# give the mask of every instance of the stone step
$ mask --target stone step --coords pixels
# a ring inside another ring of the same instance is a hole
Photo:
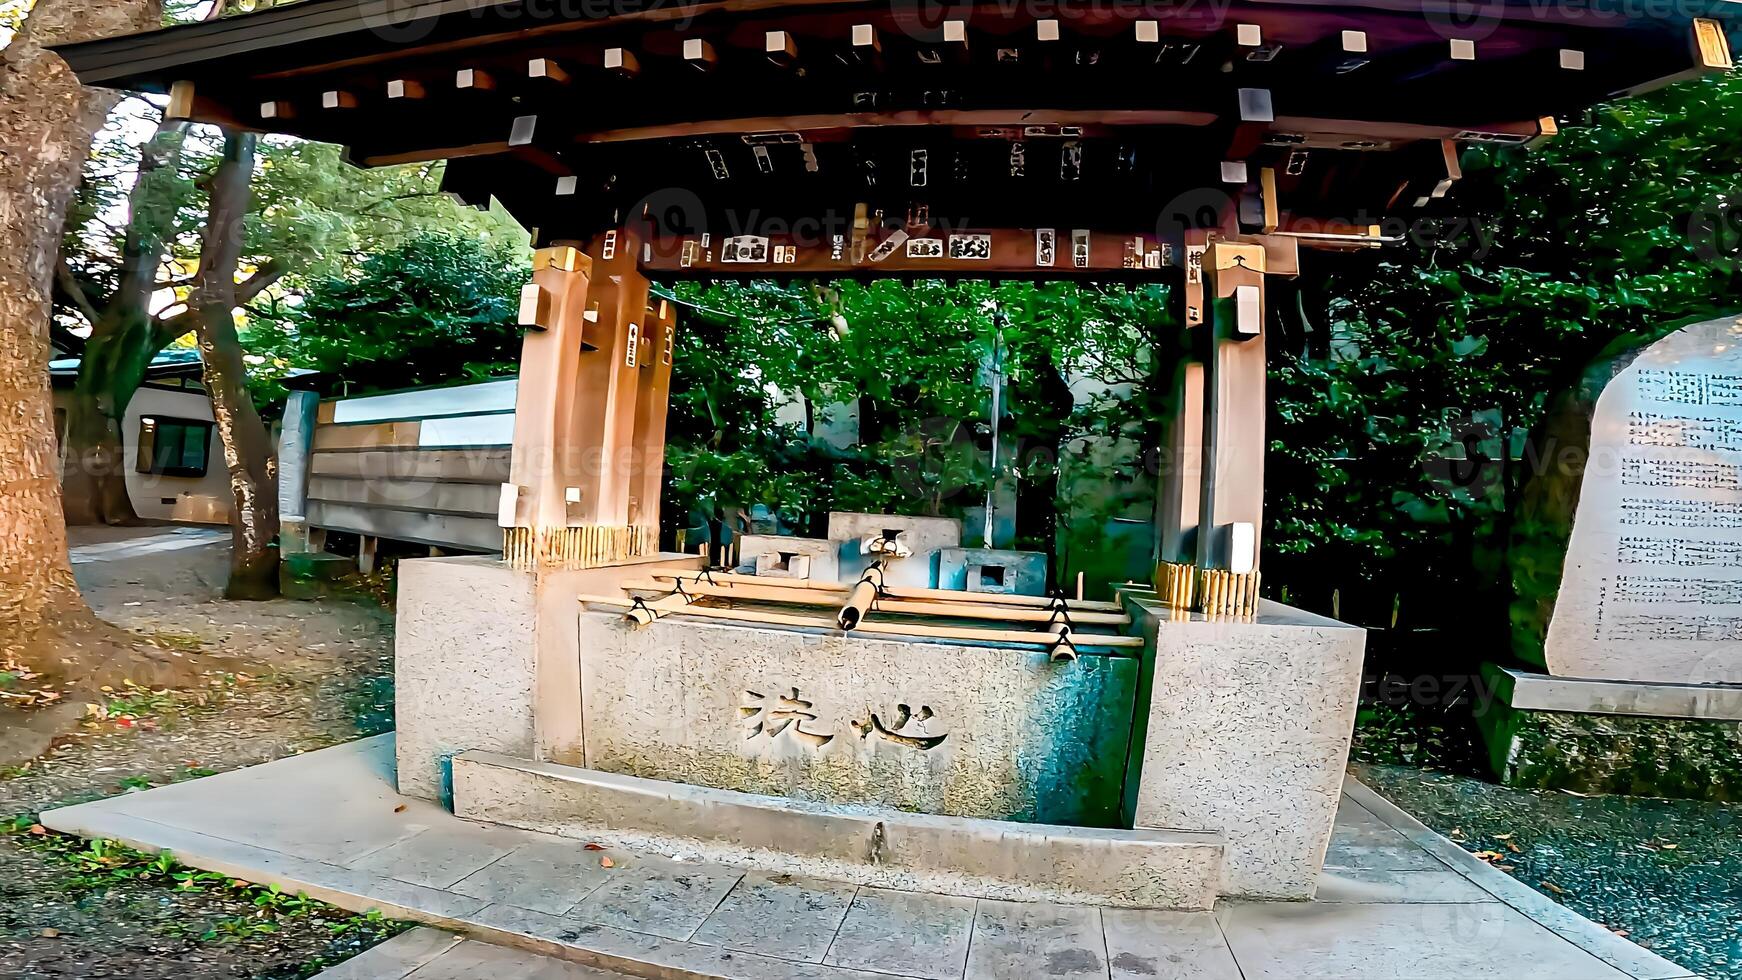
[[[476,941],[443,930],[421,927],[409,930],[314,976],[311,980],[405,980],[415,974],[415,980],[476,980],[487,977],[497,980],[632,980],[631,975],[513,948]]]
[[[1201,832],[1068,827],[910,813],[876,808],[821,804],[621,775],[474,751],[453,758],[453,809],[458,816],[602,844],[775,873],[802,875],[877,887],[988,899],[1182,910],[1212,909],[1221,885],[1225,844],[1219,835]]]

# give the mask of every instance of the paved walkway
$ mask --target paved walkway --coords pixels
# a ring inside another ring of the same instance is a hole
[[[1347,784],[1318,899],[1310,903],[1222,902],[1213,914],[1012,903],[878,889],[687,862],[459,820],[438,806],[394,794],[391,734],[244,770],[49,812],[42,822],[58,830],[170,851],[187,864],[307,893],[338,905],[422,921],[517,953],[451,945],[410,969],[336,977],[611,976],[610,972],[567,972],[523,952],[640,976],[807,980],[1106,978],[1190,977],[1205,980],[1475,980],[1670,980],[1690,973],[1588,922],[1439,837],[1353,780]],[[519,966],[466,967],[466,957],[508,957]]]
[[[71,548],[69,553],[71,564],[119,560],[214,544],[229,540],[231,532],[227,527],[178,527],[160,532]]]

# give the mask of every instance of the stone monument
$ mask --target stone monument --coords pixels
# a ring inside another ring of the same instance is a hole
[[[1742,788],[1735,765],[1742,742],[1742,615],[1742,318],[1727,317],[1678,328],[1654,342],[1597,363],[1580,388],[1561,397],[1527,461],[1540,464],[1526,492],[1514,556],[1521,599],[1515,609],[1518,655],[1547,672],[1491,671],[1504,702],[1483,713],[1497,772],[1509,781],[1586,790],[1731,798]]]

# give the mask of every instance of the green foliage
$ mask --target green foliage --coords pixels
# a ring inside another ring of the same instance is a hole
[[[693,305],[678,334],[665,513],[679,516],[695,510],[724,521],[735,508],[766,503],[800,533],[814,533],[829,509],[961,516],[965,507],[981,505],[994,481],[1013,480],[1021,497],[1019,545],[1055,551],[1060,473],[1082,458],[1088,436],[1126,437],[1131,445],[1101,461],[1128,471],[1078,511],[1090,519],[1072,523],[1066,544],[1093,544],[1108,516],[1130,510],[1145,493],[1138,442],[1155,428],[1157,415],[1131,410],[1148,396],[1154,349],[1174,331],[1164,290],[1049,284],[886,280],[789,287],[759,282],[680,286],[679,298]],[[1004,444],[997,473],[990,468],[990,371],[995,353],[1006,383],[1000,423]],[[848,402],[857,403],[859,442],[845,446],[829,443],[827,413]],[[1083,382],[1083,397],[1075,399],[1066,375]]]
[[[1312,254],[1304,294],[1317,337],[1273,361],[1266,584],[1290,584],[1305,605],[1327,610],[1333,590],[1341,589],[1346,619],[1386,626],[1394,606],[1405,624],[1458,627],[1491,655],[1504,648],[1510,578],[1507,553],[1521,489],[1536,461],[1517,458],[1556,393],[1576,385],[1588,365],[1607,351],[1658,335],[1666,324],[1709,318],[1742,307],[1735,161],[1742,147],[1734,121],[1742,110],[1742,83],[1727,76],[1674,86],[1643,98],[1603,107],[1538,150],[1466,150],[1463,178],[1447,211],[1472,217],[1481,233],[1346,259]],[[1461,486],[1436,459],[1487,456],[1481,479]]]
[[[354,393],[485,379],[515,372],[519,349],[514,301],[528,274],[522,249],[508,243],[436,232],[418,232],[403,241],[365,255],[353,266],[327,275],[303,278],[301,301],[258,312],[247,340],[251,349],[277,366],[292,366],[337,374],[354,384],[347,389]]]
[[[0,831],[22,848],[50,857],[69,868],[65,886],[76,891],[98,891],[123,883],[150,884],[181,892],[226,892],[254,907],[254,913],[218,919],[198,935],[202,941],[237,942],[278,932],[283,919],[310,917],[321,918],[334,937],[347,936],[371,945],[411,927],[411,923],[389,920],[376,911],[357,915],[299,893],[290,893],[275,885],[261,885],[182,865],[167,851],[144,853],[113,841],[91,840],[55,833],[44,828],[34,815],[22,815],[0,823]]]

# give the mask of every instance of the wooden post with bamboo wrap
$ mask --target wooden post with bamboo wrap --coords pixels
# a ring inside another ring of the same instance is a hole
[[[1165,467],[1157,505],[1157,561],[1154,585],[1160,598],[1175,608],[1245,616],[1257,613],[1260,580],[1258,566],[1262,526],[1266,398],[1265,275],[1296,273],[1294,240],[1269,236],[1232,240],[1213,232],[1195,231],[1186,236],[1183,314],[1193,345],[1176,372],[1173,416],[1167,423],[1163,449]]]
[[[542,249],[535,256],[533,281],[522,291],[520,320],[529,328],[523,345],[510,483],[503,486],[498,519],[504,530],[504,558],[515,567],[600,567],[655,552],[658,545],[658,465],[649,481],[633,460],[638,447],[663,457],[665,404],[671,371],[663,332],[654,351],[644,342],[643,323],[649,323],[648,282],[638,269],[638,246],[628,230],[606,232],[591,244],[591,257],[570,244]]]
[[[591,259],[571,244],[543,248],[535,252],[533,278],[522,290],[518,322],[527,330],[523,340],[509,483],[502,485],[498,521],[504,530],[504,558],[515,567],[528,568],[559,561],[569,551],[568,488],[579,485],[578,461],[570,451],[572,404],[576,396],[574,381],[579,368],[591,274]]]
[[[1200,484],[1196,563],[1201,571],[1195,605],[1206,613],[1252,615],[1257,610],[1257,568],[1262,522],[1266,400],[1265,304],[1263,287],[1269,259],[1264,243],[1212,240],[1203,256],[1204,330],[1206,344],[1203,426],[1203,467]]]
[[[632,466],[638,398],[642,387],[642,324],[648,320],[649,282],[639,269],[640,244],[629,229],[607,231],[593,241],[596,318],[587,325],[586,336],[591,350],[583,358],[576,384],[586,397],[576,403],[575,436],[578,450],[584,455],[591,480],[584,488],[575,511],[581,522],[622,529],[631,526]]]
[[[676,306],[667,299],[655,299],[647,308],[637,352],[637,380],[629,479],[628,520],[632,526],[645,529],[657,541],[666,444],[666,428],[675,346]]]

